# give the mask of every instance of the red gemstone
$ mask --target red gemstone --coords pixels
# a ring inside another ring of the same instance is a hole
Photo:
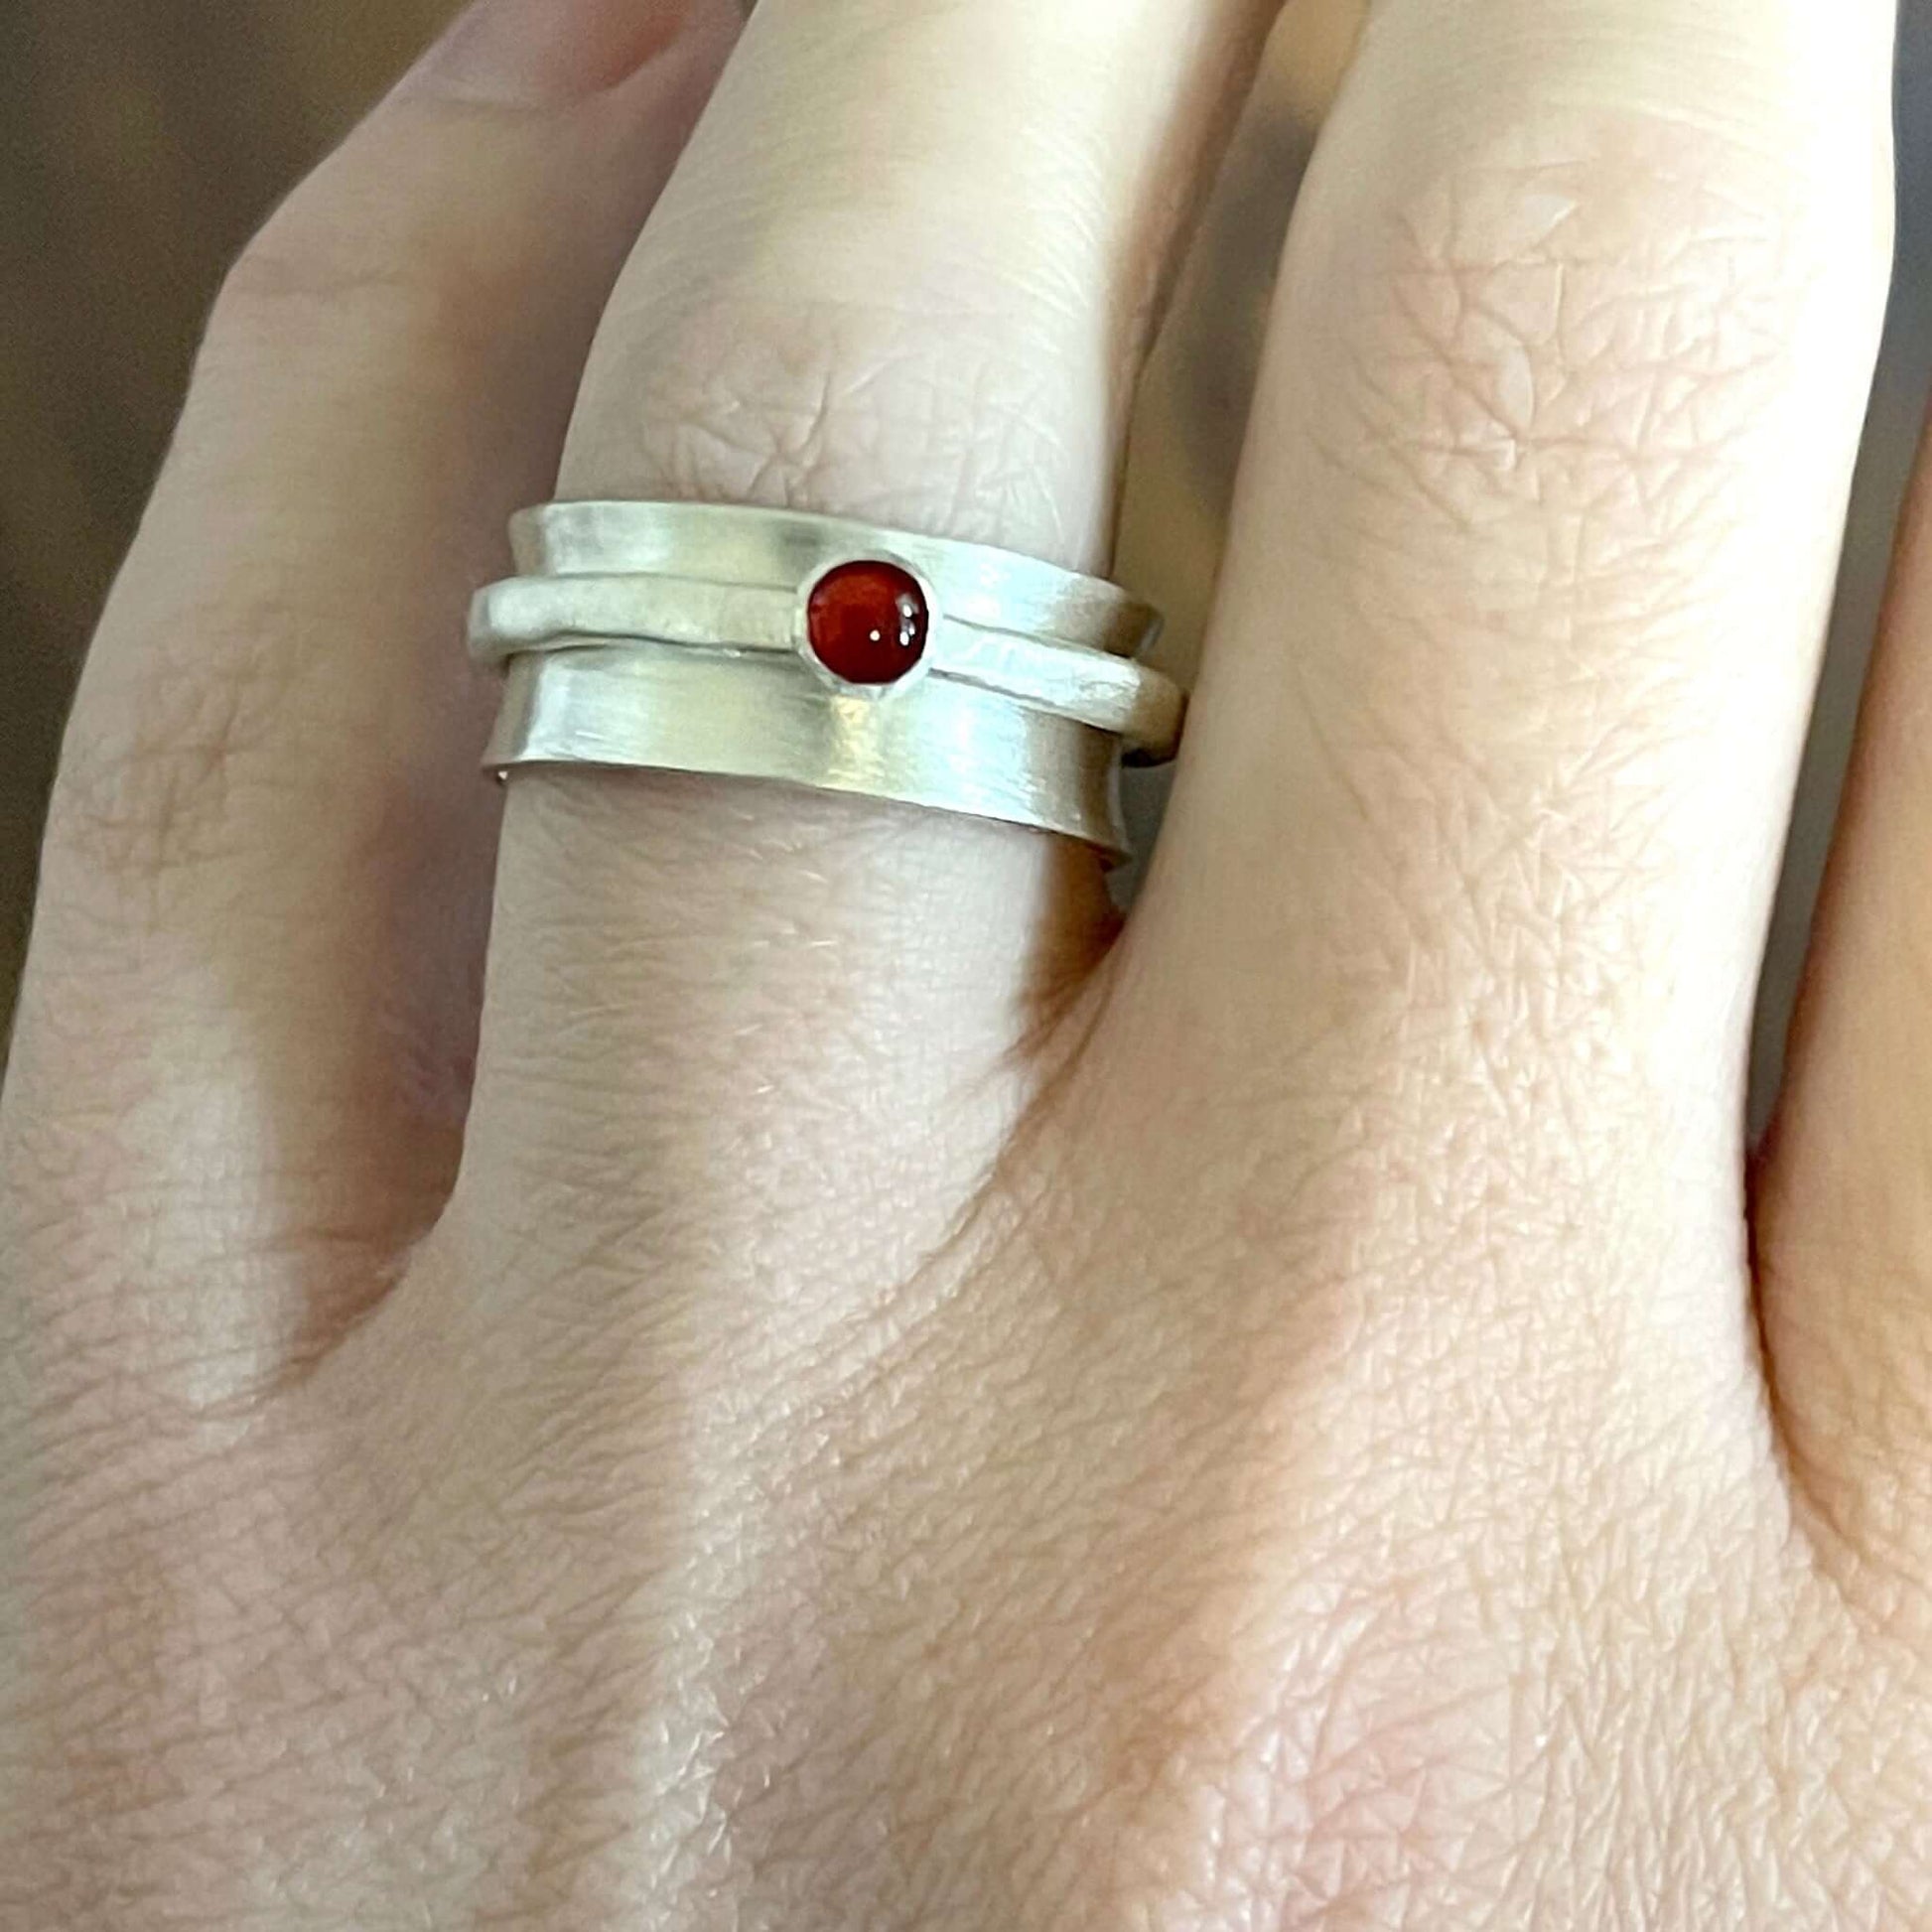
[[[918,582],[903,568],[882,561],[862,561],[835,567],[814,585],[807,603],[807,635],[813,655],[831,674],[855,686],[889,685],[906,676],[921,661],[926,645],[931,616]]]

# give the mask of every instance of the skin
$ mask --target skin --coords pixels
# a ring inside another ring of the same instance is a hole
[[[485,0],[262,233],[221,295],[176,446],[91,656],[60,784],[0,1136],[0,1927],[14,1928],[1896,1928],[1932,1910],[1932,535],[1914,508],[1779,1123],[1752,1165],[1741,1130],[1747,1021],[1886,280],[1890,17],[1876,0],[1379,0],[1295,217],[1217,611],[1167,834],[1123,932],[1089,855],[1008,828],[747,785],[575,772],[478,783],[491,692],[456,664],[463,596],[500,568],[505,513],[560,490],[800,504],[1104,567],[1127,400],[1188,207],[1272,18],[1263,0],[765,0],[744,33],[726,0]]]

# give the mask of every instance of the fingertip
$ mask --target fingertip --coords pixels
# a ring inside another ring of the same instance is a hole
[[[741,0],[473,0],[405,79],[404,90],[426,89],[442,95],[509,106],[562,106],[611,90],[689,40],[714,38],[722,15],[735,24],[742,16]]]

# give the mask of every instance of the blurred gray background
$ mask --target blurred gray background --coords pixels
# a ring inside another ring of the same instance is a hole
[[[26,931],[41,811],[79,655],[164,447],[202,318],[222,267],[274,201],[338,137],[454,8],[448,0],[0,0],[0,1038]],[[1209,211],[1143,405],[1123,536],[1122,573],[1175,612],[1174,647],[1190,651],[1211,585],[1269,279],[1294,186],[1353,37],[1361,0],[1293,0]],[[1763,1000],[1761,1073],[1768,1078],[1798,968],[1882,585],[1893,520],[1910,469],[1932,365],[1932,0],[1903,0],[1899,98],[1900,266],[1857,494],[1835,628]]]

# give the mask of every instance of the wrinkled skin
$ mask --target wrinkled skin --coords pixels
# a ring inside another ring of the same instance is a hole
[[[90,660],[60,786],[0,1131],[0,1926],[41,1928],[1887,1928],[1932,1917],[1932,571],[1911,518],[1779,1124],[1748,1175],[1741,1124],[1747,1019],[1885,283],[1889,18],[1877,0],[1380,0],[1294,220],[1218,608],[1167,835],[1124,932],[1091,856],[1000,827],[751,786],[584,771],[519,778],[504,810],[474,774],[491,692],[458,668],[457,618],[516,503],[561,490],[805,504],[1103,567],[1128,395],[1173,252],[1270,19],[1264,0],[764,0],[688,142],[739,24],[725,0],[485,0],[264,231],[221,296],[179,440]]]

